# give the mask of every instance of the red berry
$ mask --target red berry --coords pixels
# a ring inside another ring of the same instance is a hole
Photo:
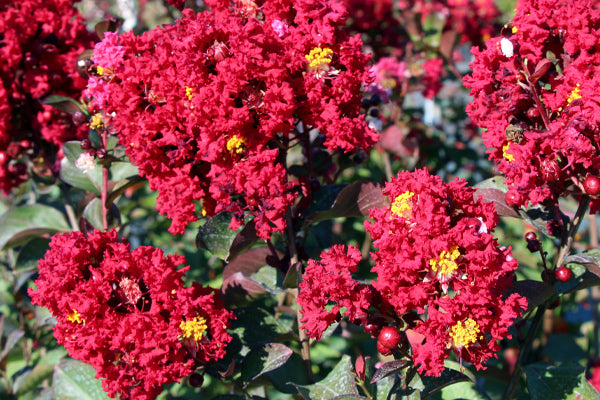
[[[394,327],[387,326],[382,328],[379,334],[378,339],[378,344],[384,347],[389,349],[393,349],[397,347],[401,340],[401,336],[398,330]]]
[[[382,320],[377,318],[373,319],[368,319],[364,324],[364,328],[367,333],[371,335],[371,337],[376,338],[379,333],[383,324]]]
[[[196,387],[201,387],[203,383],[204,379],[202,375],[195,373],[189,377],[189,382],[191,386]]]
[[[556,277],[559,281],[564,282],[566,282],[570,280],[572,276],[572,271],[568,268],[564,266],[560,266],[556,271]]]
[[[594,176],[588,176],[585,180],[583,184],[585,190],[587,194],[594,196],[599,194],[600,192],[600,179]]]
[[[537,238],[537,237],[536,233],[532,231],[528,231],[525,235],[525,239],[528,241],[536,240]]]
[[[532,253],[534,253],[540,250],[541,246],[541,245],[540,241],[536,240],[528,240],[527,245],[527,249]]]
[[[87,122],[88,120],[87,116],[82,112],[80,111],[75,111],[72,115],[72,121],[76,126],[80,126]]]
[[[393,350],[382,345],[378,340],[377,345],[377,350],[383,355],[388,355],[392,354]]]
[[[528,110],[526,114],[528,118],[533,119],[534,119],[540,116],[540,112],[537,108],[533,107]]]
[[[107,157],[107,153],[106,150],[102,149],[98,149],[97,151],[96,149],[96,157],[101,160],[103,160]]]
[[[506,204],[511,207],[518,206],[519,204],[519,196],[518,192],[514,190],[511,190],[506,193],[505,198]]]
[[[545,269],[547,270],[542,271],[541,275],[542,281],[547,283],[551,283],[554,281],[555,275],[555,271]]]
[[[556,160],[546,159],[541,162],[540,168],[540,172],[543,179],[548,182],[554,181],[558,180],[560,176],[561,170]]]
[[[90,140],[86,138],[81,140],[80,145],[81,149],[86,150],[92,148],[92,144]]]

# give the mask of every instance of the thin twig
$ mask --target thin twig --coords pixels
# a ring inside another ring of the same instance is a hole
[[[108,180],[109,168],[107,164],[103,164],[102,169],[102,190],[101,194],[102,214],[102,222],[104,231],[108,230],[107,204],[108,192]],[[106,129],[103,129],[102,136],[102,145],[104,150],[107,151],[107,133]]]
[[[503,398],[505,400],[511,400],[516,390],[518,382],[522,374],[522,364],[527,358],[532,348],[533,343],[542,322],[547,306],[546,304],[542,304],[538,308],[533,320],[525,341],[521,347],[514,371],[511,377]],[[580,200],[577,211],[571,222],[569,231],[567,237],[563,242],[555,260],[554,267],[560,266],[564,263],[564,259],[569,252],[573,243],[575,234],[576,234],[587,210],[590,200],[589,196],[583,196]]]
[[[590,202],[590,196],[583,196],[580,201],[578,208],[575,215],[572,220],[570,225],[570,229],[565,243],[563,243],[556,258],[554,266],[562,266],[564,263],[564,259],[567,255],[571,248],[576,234],[583,219],[588,206]]]
[[[527,335],[525,341],[521,347],[517,361],[504,395],[503,400],[510,400],[512,399],[517,388],[518,381],[522,373],[522,364],[527,358],[532,348],[532,345],[541,324],[546,308],[546,304],[539,306]]]
[[[65,209],[72,231],[80,231],[80,229],[77,220],[76,215],[73,208],[68,202],[68,194],[66,189],[64,185],[60,185],[60,187],[62,194],[63,198],[66,200],[64,205]]]
[[[302,313],[297,302],[298,289],[294,289],[292,292],[294,296],[294,300],[297,308],[296,312],[298,327],[298,331],[301,347],[301,354],[304,362],[307,379],[312,383],[312,369],[310,353],[310,345],[308,337],[305,330],[301,328]],[[295,243],[296,236],[294,232],[291,210],[288,210],[286,214],[288,248],[290,255],[290,268],[297,268],[297,283],[299,285],[303,271],[302,264],[299,260]]]

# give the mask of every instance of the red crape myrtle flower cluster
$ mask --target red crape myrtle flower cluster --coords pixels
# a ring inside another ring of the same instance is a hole
[[[504,35],[487,40],[485,50],[473,49],[472,76],[465,77],[465,85],[470,88],[473,101],[467,106],[467,112],[475,123],[486,130],[482,132],[491,158],[505,177],[516,205],[525,205],[530,201],[535,204],[567,194],[584,192],[583,183],[587,176],[600,174],[600,152],[598,148],[600,137],[600,84],[600,55],[597,50],[600,45],[600,10],[596,1],[579,1],[522,0],[517,3],[517,10],[511,27],[506,27]],[[592,209],[598,209],[599,203],[596,199],[592,204]]]
[[[475,190],[467,186],[465,181],[459,180],[444,184],[439,177],[430,175],[425,169],[412,172],[402,172],[387,185],[383,193],[390,198],[391,207],[370,210],[371,221],[364,224],[378,249],[370,255],[375,264],[371,269],[378,277],[369,285],[362,284],[351,277],[361,259],[359,250],[350,246],[347,252],[339,245],[322,254],[322,262],[310,260],[300,287],[299,303],[302,307],[304,327],[311,337],[319,337],[327,326],[340,317],[340,307],[346,307],[345,315],[355,322],[365,321],[365,315],[372,314],[373,310],[409,333],[414,361],[427,375],[439,375],[443,369],[443,361],[452,349],[461,360],[469,361],[479,368],[500,348],[497,341],[509,336],[508,329],[528,303],[518,294],[506,295],[518,263],[512,257],[509,249],[501,248],[491,233],[498,221],[494,205],[475,198]]]
[[[99,73],[89,81],[89,93],[115,129],[131,160],[148,179],[153,190],[158,190],[158,210],[172,220],[171,233],[182,233],[188,223],[197,219],[195,202],[202,201],[202,216],[211,216],[221,211],[233,212],[232,228],[239,227],[246,213],[254,216],[258,234],[264,238],[285,227],[285,211],[296,197],[294,183],[288,180],[283,162],[291,141],[306,137],[311,128],[318,128],[327,149],[349,152],[372,147],[378,138],[359,115],[362,85],[370,79],[368,68],[369,57],[362,53],[360,37],[347,37],[342,29],[346,18],[345,9],[336,2],[327,0],[247,1],[234,2],[213,0],[207,2],[211,10],[194,15],[189,9],[172,25],[150,31],[141,36],[107,34],[104,40],[96,46],[93,58]],[[300,133],[293,137],[296,127]]]
[[[59,95],[79,99],[87,82],[76,72],[77,57],[80,53],[93,45],[92,37],[86,30],[83,20],[73,5],[74,0],[26,0],[8,1],[0,1],[0,190],[7,193],[29,177],[23,155],[32,159],[43,157],[47,159],[55,157],[56,147],[67,140],[83,137],[88,129],[84,126],[75,126],[67,114],[41,102],[48,95]]]
[[[162,390],[162,385],[178,381],[193,372],[196,367],[225,356],[225,346],[232,338],[226,331],[232,316],[212,289],[195,283],[190,287],[184,287],[182,278],[188,267],[177,269],[186,260],[181,256],[165,256],[161,250],[147,245],[131,250],[129,243],[118,240],[116,230],[106,232],[95,231],[86,236],[80,232],[56,235],[51,240],[50,249],[39,263],[39,277],[36,281],[37,289],[29,291],[33,303],[48,308],[57,321],[53,333],[59,344],[64,345],[70,356],[88,363],[95,368],[105,390],[113,397],[119,392],[122,399],[154,399]]]

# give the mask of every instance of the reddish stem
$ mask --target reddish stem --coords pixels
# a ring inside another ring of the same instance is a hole
[[[103,162],[102,169],[102,190],[101,194],[102,214],[102,222],[104,231],[108,230],[107,206],[108,190],[108,165]],[[105,152],[107,148],[107,134],[106,129],[103,129],[102,136],[102,145]]]

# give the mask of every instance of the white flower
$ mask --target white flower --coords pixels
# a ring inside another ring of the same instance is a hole
[[[513,56],[514,54],[514,47],[512,43],[509,39],[505,38],[501,38],[500,44],[501,50],[503,55],[509,58]]]
[[[76,167],[80,169],[83,173],[87,173],[94,169],[96,167],[95,158],[93,155],[88,152],[83,152],[77,159],[75,163]]]
[[[481,226],[479,227],[478,234],[487,233],[488,233],[488,231],[487,227],[484,222],[484,221],[481,217],[477,217],[477,219],[481,222]]]

